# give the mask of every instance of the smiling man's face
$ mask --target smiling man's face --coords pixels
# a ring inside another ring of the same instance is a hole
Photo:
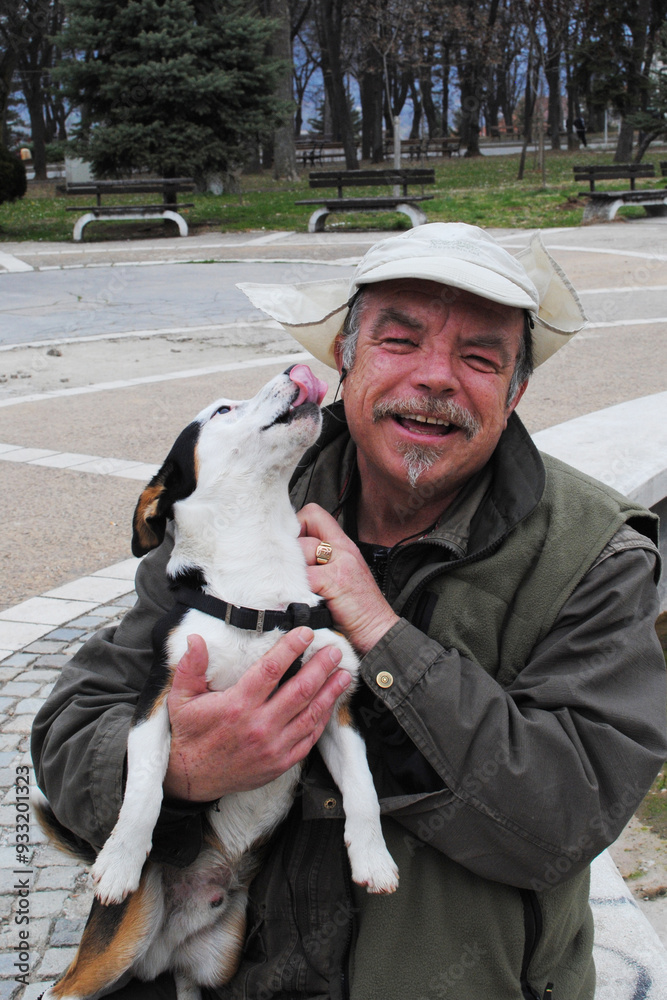
[[[344,401],[348,424],[357,448],[362,483],[372,484],[375,492],[394,495],[417,483],[423,489],[433,491],[449,503],[469,478],[487,463],[525,386],[508,405],[508,392],[523,334],[523,312],[518,308],[504,306],[438,283],[412,278],[366,286],[355,362],[344,383]]]

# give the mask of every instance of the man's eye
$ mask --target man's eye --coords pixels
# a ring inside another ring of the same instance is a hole
[[[488,358],[476,355],[469,355],[465,358],[467,362],[477,369],[491,372],[496,370],[497,366],[495,362]]]
[[[414,346],[414,341],[406,337],[402,338],[398,337],[392,337],[390,338],[385,338],[384,344],[390,346]]]

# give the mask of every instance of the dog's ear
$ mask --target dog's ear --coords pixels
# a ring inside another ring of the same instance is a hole
[[[139,557],[160,545],[164,538],[167,519],[173,517],[173,504],[191,494],[197,486],[196,471],[197,466],[196,447],[201,425],[195,422],[187,426],[179,436],[160,469],[140,495],[133,517],[132,553]]]

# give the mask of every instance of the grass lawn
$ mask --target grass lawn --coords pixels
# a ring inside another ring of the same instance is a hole
[[[435,197],[423,205],[429,221],[461,221],[485,227],[538,228],[580,225],[585,201],[576,196],[583,186],[573,180],[572,165],[583,162],[610,163],[614,154],[588,150],[575,152],[546,152],[546,180],[545,184],[534,153],[528,153],[523,181],[518,181],[519,154],[430,160],[436,171],[436,186],[425,189]],[[183,211],[193,235],[209,231],[288,230],[306,231],[312,206],[297,206],[294,201],[318,194],[308,188],[306,169],[298,183],[274,182],[269,172],[244,175],[242,195],[187,195],[184,200],[195,202],[194,207]],[[71,240],[76,214],[66,207],[90,205],[90,199],[57,196],[55,182],[30,184],[25,198],[17,202],[0,205],[0,241]],[[87,230],[86,240],[122,239],[177,233],[175,225],[149,221],[96,223]],[[408,228],[406,217],[390,212],[329,215],[327,229],[340,231],[348,229],[394,230]],[[641,207],[625,207],[620,210],[623,215],[644,217]],[[147,195],[123,196],[123,202],[142,204]],[[646,162],[656,162],[665,154],[650,149]],[[637,181],[640,187],[662,186],[664,180]],[[387,188],[363,189],[359,194],[386,194]],[[604,189],[627,189],[627,182],[605,184]]]

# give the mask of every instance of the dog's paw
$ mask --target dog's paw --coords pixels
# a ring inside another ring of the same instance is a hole
[[[382,894],[392,893],[398,888],[399,880],[398,868],[383,842],[374,841],[366,841],[364,846],[360,848],[351,843],[346,844],[350,861],[353,881],[360,886],[365,886],[369,893]]]
[[[91,871],[94,884],[95,897],[104,905],[116,904],[122,902],[127,896],[138,888],[142,870],[145,859],[145,855],[139,858],[135,857],[136,852],[126,850],[109,840],[99,855]]]

